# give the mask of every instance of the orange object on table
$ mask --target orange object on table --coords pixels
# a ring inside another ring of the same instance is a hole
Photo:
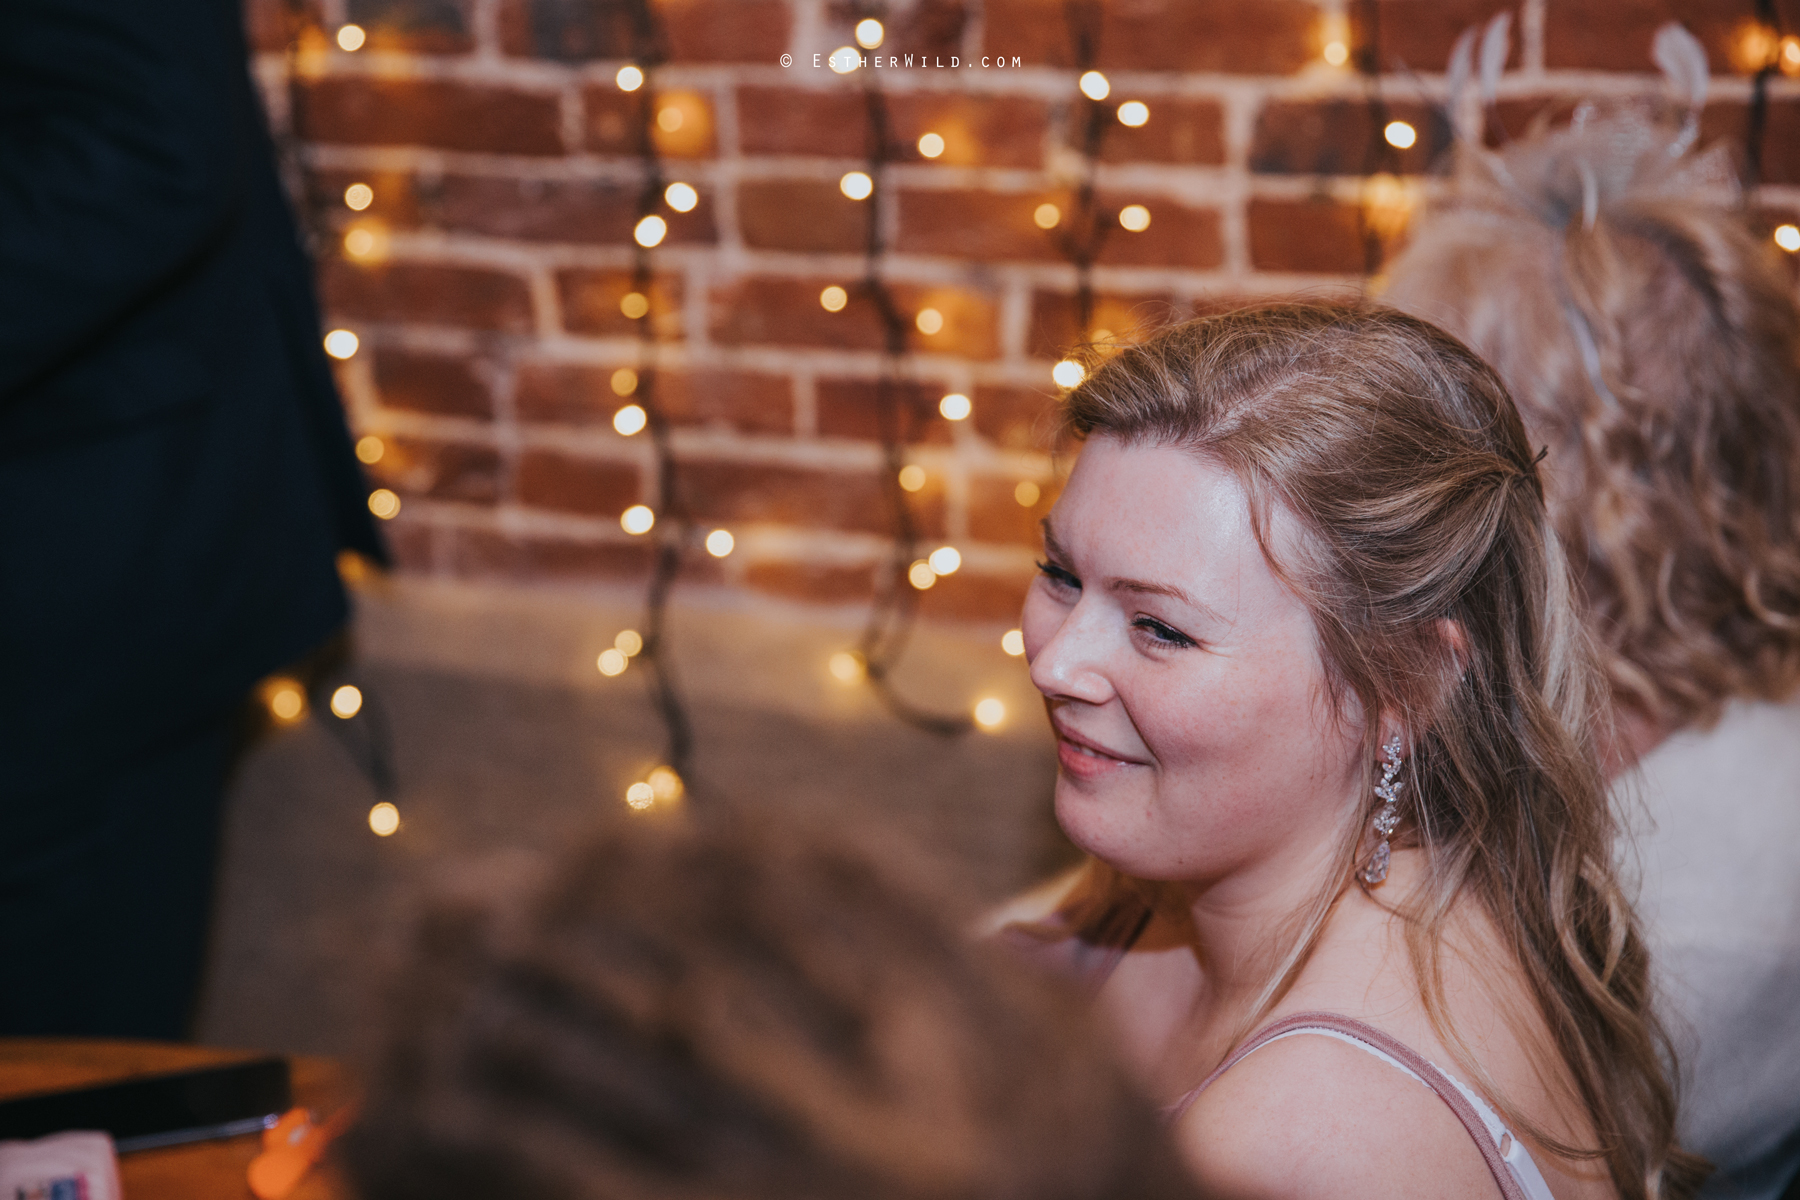
[[[254,1052],[149,1042],[33,1039],[0,1039],[0,1100],[40,1092],[115,1082],[143,1075],[166,1073],[261,1057]],[[253,1200],[246,1174],[251,1162],[263,1149],[263,1134],[254,1133],[232,1138],[136,1152],[120,1156],[120,1173],[125,1200]],[[344,1069],[328,1058],[296,1057],[290,1059],[295,1104],[328,1118],[350,1103],[353,1088]],[[350,1192],[327,1160],[306,1173],[287,1195],[288,1200],[350,1200]]]

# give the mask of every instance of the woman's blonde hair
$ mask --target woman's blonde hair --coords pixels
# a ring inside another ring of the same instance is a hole
[[[1550,509],[1587,603],[1615,701],[1663,730],[1712,721],[1731,697],[1784,700],[1800,680],[1800,308],[1771,243],[1750,228],[1724,154],[1682,155],[1688,135],[1631,107],[1604,113],[1584,109],[1573,128],[1537,133],[1497,154],[1464,145],[1454,187],[1417,225],[1386,277],[1384,299],[1454,331],[1494,366],[1511,389],[1532,436],[1547,444]]]
[[[1232,469],[1251,498],[1251,518],[1271,567],[1308,603],[1336,710],[1363,725],[1363,756],[1372,780],[1383,718],[1407,731],[1405,823],[1396,839],[1424,849],[1429,879],[1405,909],[1413,965],[1429,1017],[1466,1072],[1491,1083],[1450,1022],[1438,963],[1444,935],[1459,903],[1474,902],[1492,919],[1519,966],[1598,1135],[1598,1146],[1573,1147],[1551,1139],[1487,1086],[1512,1125],[1559,1155],[1603,1158],[1622,1197],[1685,1195],[1691,1162],[1675,1150],[1666,1042],[1651,1009],[1646,949],[1612,871],[1613,825],[1591,741],[1600,691],[1569,591],[1565,558],[1546,516],[1533,449],[1499,378],[1465,346],[1424,321],[1381,308],[1280,304],[1231,312],[1174,326],[1102,363],[1065,401],[1066,432],[1186,449]],[[1303,968],[1335,901],[1351,884],[1378,801],[1372,790],[1344,834],[1335,872],[1303,918],[1248,1023],[1262,1020]],[[1121,912],[1158,902],[1158,889],[1095,867],[1095,887],[1066,919],[1087,938],[1139,927]],[[1270,506],[1280,504],[1299,520],[1298,544],[1275,547],[1268,536]]]

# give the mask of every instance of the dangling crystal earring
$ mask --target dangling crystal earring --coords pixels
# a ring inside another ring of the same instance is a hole
[[[1374,818],[1373,827],[1380,840],[1366,865],[1358,873],[1359,879],[1369,887],[1380,885],[1387,876],[1391,858],[1389,838],[1398,823],[1398,796],[1405,783],[1395,781],[1403,763],[1400,738],[1396,733],[1383,748],[1382,781],[1375,786],[1375,793],[1384,803]]]

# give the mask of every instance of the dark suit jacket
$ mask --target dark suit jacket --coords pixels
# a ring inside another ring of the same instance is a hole
[[[264,674],[308,650],[344,622],[348,609],[333,563],[340,546],[383,555],[322,343],[309,267],[283,196],[247,59],[238,0],[0,0],[0,803],[69,785],[220,711]]]

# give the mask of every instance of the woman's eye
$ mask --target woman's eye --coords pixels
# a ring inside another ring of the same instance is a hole
[[[1157,644],[1173,647],[1191,647],[1199,644],[1191,638],[1153,618],[1141,616],[1133,621],[1133,627],[1145,631]]]
[[[1077,590],[1081,588],[1081,582],[1075,575],[1055,564],[1039,560],[1036,565],[1041,574],[1055,584]]]

